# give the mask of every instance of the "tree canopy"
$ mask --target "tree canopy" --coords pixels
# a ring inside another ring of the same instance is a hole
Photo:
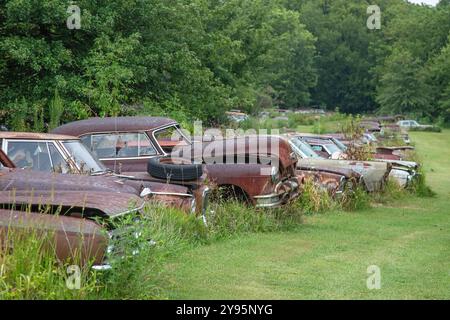
[[[381,11],[381,29],[369,30],[366,23],[368,18],[367,9],[372,1],[325,0],[80,0],[73,2],[63,0],[4,0],[0,5],[0,121],[17,130],[44,130],[44,123],[54,127],[60,120],[65,122],[88,117],[136,114],[167,115],[182,121],[199,119],[213,123],[220,120],[228,109],[241,109],[254,114],[264,107],[294,108],[319,105],[332,110],[337,107],[344,112],[359,113],[378,111],[384,113],[405,112],[450,121],[450,1],[443,1],[436,7],[414,5],[402,0],[378,0]],[[66,25],[70,3],[80,7],[80,29],[70,29]]]

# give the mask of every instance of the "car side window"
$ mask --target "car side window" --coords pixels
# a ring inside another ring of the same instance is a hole
[[[10,158],[18,168],[27,169],[31,169],[37,171],[52,172],[53,170],[49,152],[48,153],[47,143],[43,142],[36,142],[14,141],[8,141],[8,148],[7,153]]]
[[[53,143],[49,143],[48,145],[50,153],[50,156],[52,160],[53,167],[53,171],[59,173],[68,173],[70,172],[70,168],[67,162],[63,157],[59,151],[55,146]]]
[[[121,158],[145,156],[149,156],[156,155],[156,151],[146,134],[142,133],[122,133],[118,134],[107,134],[93,135],[91,141],[91,150],[95,153],[98,158]]]
[[[157,152],[148,136],[146,135],[148,134],[140,133],[138,134],[139,142],[139,156],[152,156],[157,154]]]

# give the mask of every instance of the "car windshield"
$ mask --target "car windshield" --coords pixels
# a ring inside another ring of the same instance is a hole
[[[181,131],[178,126],[170,126],[170,127],[157,131],[153,134],[156,140],[162,149],[167,152],[168,151],[170,152],[174,147],[184,145],[190,145],[190,141],[185,137]]]
[[[84,173],[89,173],[93,174],[104,173],[108,171],[106,167],[98,160],[88,150],[80,141],[64,141],[63,144],[67,151],[80,169]]]
[[[303,142],[300,138],[296,137],[296,138],[291,139],[294,149],[294,150],[297,154],[299,149],[301,155],[307,158],[319,159],[321,158],[307,143]]]

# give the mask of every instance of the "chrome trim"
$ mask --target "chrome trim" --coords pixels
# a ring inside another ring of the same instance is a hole
[[[109,215],[110,218],[115,218],[119,217],[132,213],[137,212],[141,210],[145,207],[145,203],[143,203],[140,207],[130,210],[120,213],[112,215]]]
[[[158,155],[150,156],[143,156],[131,157],[127,157],[119,158],[121,157],[113,158],[99,158],[100,161],[111,161],[128,160],[134,160],[149,159],[157,157],[160,157],[159,153]],[[89,151],[93,152],[92,150]]]
[[[167,129],[171,127],[175,127],[175,128],[182,137],[190,144],[192,144],[191,140],[189,139],[185,136],[180,128],[180,124],[176,122],[171,124],[162,126],[152,130],[151,133],[151,138],[153,138],[153,141],[158,147],[162,153],[163,156],[167,156],[168,155],[161,146],[155,136],[155,133]]]
[[[208,226],[207,221],[206,213],[207,211],[207,207],[209,206],[209,202],[210,190],[207,186],[203,191],[202,196],[202,220],[205,226]]]
[[[265,199],[277,197],[280,197],[280,194],[276,193],[274,193],[266,195],[254,196],[255,199]]]
[[[254,207],[259,208],[269,208],[278,207],[282,205],[283,201],[281,200],[279,201],[274,203],[266,204],[258,204]]]
[[[92,270],[101,272],[108,271],[112,269],[112,266],[108,264],[104,264],[100,265],[94,265],[90,268],[92,268]]]
[[[178,196],[189,197],[193,197],[193,195],[191,194],[183,193],[167,192],[158,192],[152,191],[151,195],[152,194],[157,195],[169,195]]]

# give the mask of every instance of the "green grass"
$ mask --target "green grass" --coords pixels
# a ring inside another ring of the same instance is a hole
[[[354,212],[333,212],[305,217],[305,222],[293,231],[247,235],[190,249],[169,260],[164,267],[165,284],[163,290],[170,299],[450,299],[450,131],[445,129],[442,133],[411,132],[411,136],[423,161],[428,183],[437,194],[435,198],[421,198],[409,196],[367,209]],[[366,286],[367,268],[372,264],[381,268],[381,290],[368,290]]]

